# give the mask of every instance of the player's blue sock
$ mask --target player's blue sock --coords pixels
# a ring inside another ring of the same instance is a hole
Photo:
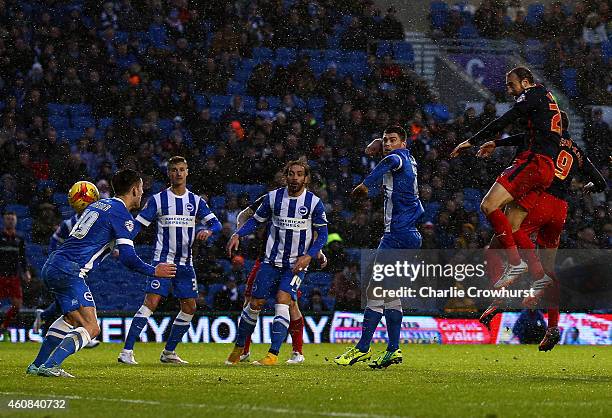
[[[85,346],[91,341],[91,337],[86,329],[82,327],[78,327],[68,333],[43,364],[44,367],[48,368],[60,366],[67,357],[77,352]]]
[[[59,312],[56,302],[52,302],[41,314],[41,318],[46,321],[52,320],[52,319],[56,318]]]
[[[361,337],[359,341],[356,346],[357,349],[362,352],[366,352],[369,350],[372,338],[375,331],[383,315],[383,311],[382,307],[377,307],[373,309],[367,306],[364,312],[364,316],[362,326],[362,332]]]
[[[388,344],[387,351],[394,351],[399,349],[399,345],[400,335],[403,313],[400,306],[399,310],[396,308],[390,308],[392,309],[385,308],[384,315],[386,320],[386,324],[388,337]]]
[[[193,318],[193,314],[188,314],[182,311],[180,311],[174,321],[165,348],[166,351],[174,351],[177,345],[182,339],[185,333],[189,329],[190,323]]]
[[[127,335],[124,347],[125,350],[133,350],[134,345],[136,341],[139,337],[142,331],[147,324],[148,323],[148,319],[153,313],[149,308],[144,305],[142,305],[137,312],[134,317],[131,323],[130,328]]]
[[[238,330],[236,341],[235,345],[239,347],[244,347],[246,342],[246,338],[252,334],[255,328],[260,312],[259,310],[255,310],[251,308],[250,304],[248,304],[243,310],[239,321]]]
[[[284,304],[275,304],[275,316],[273,321],[272,330],[271,345],[269,352],[278,356],[282,343],[286,340],[290,321],[289,306]]]
[[[37,356],[33,363],[37,368],[46,361],[55,348],[59,345],[66,334],[72,330],[71,326],[65,322],[62,316],[55,321],[49,328],[44,339]]]

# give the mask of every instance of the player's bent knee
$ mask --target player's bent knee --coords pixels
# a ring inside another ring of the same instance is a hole
[[[88,324],[90,325],[84,327],[87,331],[89,334],[91,339],[93,339],[99,335],[101,330],[99,326],[97,325],[97,321],[95,324]]]
[[[488,215],[496,209],[489,201],[485,200],[483,200],[480,205],[480,210],[486,215]]]
[[[402,311],[402,307],[401,300],[399,299],[393,299],[395,300],[387,301],[384,304],[384,308],[387,310],[395,310]]]
[[[383,313],[384,307],[384,301],[382,300],[378,300],[368,299],[367,301],[366,308],[378,313]]]
[[[161,299],[161,296],[160,296],[156,294],[147,294],[143,303],[147,308],[154,312],[156,310]]]
[[[190,315],[194,315],[197,309],[195,299],[188,299],[186,300],[182,300],[181,303],[181,311],[185,313]]]

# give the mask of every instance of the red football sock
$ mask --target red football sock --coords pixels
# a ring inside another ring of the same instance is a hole
[[[244,347],[243,348],[243,355],[249,353],[250,349],[251,341],[251,335],[248,335],[246,338]]]
[[[12,321],[15,317],[19,311],[18,307],[12,306],[7,310],[5,318],[2,324],[2,328],[6,329],[7,328],[8,328]]]
[[[495,236],[499,241],[501,245],[506,251],[508,262],[513,265],[517,265],[522,262],[512,235],[512,228],[505,214],[498,208],[489,214],[487,217],[490,222],[495,233]]]
[[[560,313],[559,309],[560,289],[559,282],[555,274],[550,272],[545,273],[554,280],[553,286],[547,295],[549,299],[551,306],[548,310],[548,327],[558,326],[559,317]]]
[[[548,327],[554,327],[558,326],[558,324],[560,312],[558,308],[550,308],[552,309],[548,309]]]
[[[492,285],[498,281],[502,274],[504,269],[503,266],[503,260],[501,250],[501,246],[499,242],[496,238],[493,238],[489,246],[485,251],[486,268],[487,274],[490,280]]]
[[[513,235],[514,240],[527,262],[529,268],[529,272],[535,281],[541,279],[544,275],[544,271],[541,263],[536,254],[535,245],[524,230],[518,229]]]
[[[290,322],[288,331],[290,334],[292,339],[292,343],[293,351],[302,354],[303,342],[303,336],[304,322],[303,317],[299,317],[301,318],[291,321]]]

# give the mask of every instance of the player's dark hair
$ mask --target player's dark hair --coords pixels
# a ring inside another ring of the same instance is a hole
[[[116,172],[113,177],[111,181],[111,186],[113,190],[115,196],[126,195],[134,186],[138,184],[141,179],[140,174],[134,170],[130,169],[123,169]]]
[[[564,111],[560,111],[561,117],[562,130],[566,131],[569,129],[570,123],[569,118],[566,112]]]
[[[534,84],[535,80],[532,72],[528,68],[521,66],[514,68],[507,73],[507,77],[511,74],[515,74],[518,78],[521,82],[524,78],[528,80],[530,84]]]
[[[306,177],[310,176],[310,167],[307,162],[308,161],[304,158],[300,158],[297,160],[293,160],[288,162],[285,166],[283,170],[284,177],[288,176],[290,167],[296,165],[300,166],[304,168],[305,174]]]
[[[182,163],[187,164],[187,160],[182,156],[172,156],[168,161],[168,167],[170,167],[170,166]]]
[[[406,130],[402,127],[398,125],[392,125],[390,126],[389,126],[385,129],[384,134],[388,134],[397,133],[401,141],[406,141],[407,137],[407,135]]]
[[[3,216],[8,215],[13,215],[17,216],[17,213],[13,210],[5,210],[2,214]]]

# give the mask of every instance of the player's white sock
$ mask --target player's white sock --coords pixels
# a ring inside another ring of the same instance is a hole
[[[78,327],[68,333],[57,347],[51,354],[43,365],[45,368],[59,367],[66,358],[82,349],[92,338],[86,329],[82,327]]]
[[[45,362],[53,351],[61,342],[66,334],[74,328],[65,321],[63,316],[57,318],[49,328],[41,346],[39,353],[33,363],[37,367],[38,367]]]
[[[173,352],[178,344],[182,339],[184,334],[189,329],[190,323],[194,315],[190,314],[180,311],[174,321],[166,345],[165,350],[169,352]]]
[[[71,336],[75,342],[75,348],[76,348],[75,352],[85,347],[92,339],[88,331],[83,327],[77,327],[65,337]]]
[[[290,318],[289,306],[284,304],[275,304],[275,315],[272,327],[271,346],[269,351],[277,356],[281,346],[287,336]]]
[[[128,350],[133,350],[134,345],[136,341],[139,337],[142,331],[148,322],[148,318],[152,315],[153,311],[151,311],[147,306],[143,305],[139,308],[133,319],[126,339],[124,348]]]

